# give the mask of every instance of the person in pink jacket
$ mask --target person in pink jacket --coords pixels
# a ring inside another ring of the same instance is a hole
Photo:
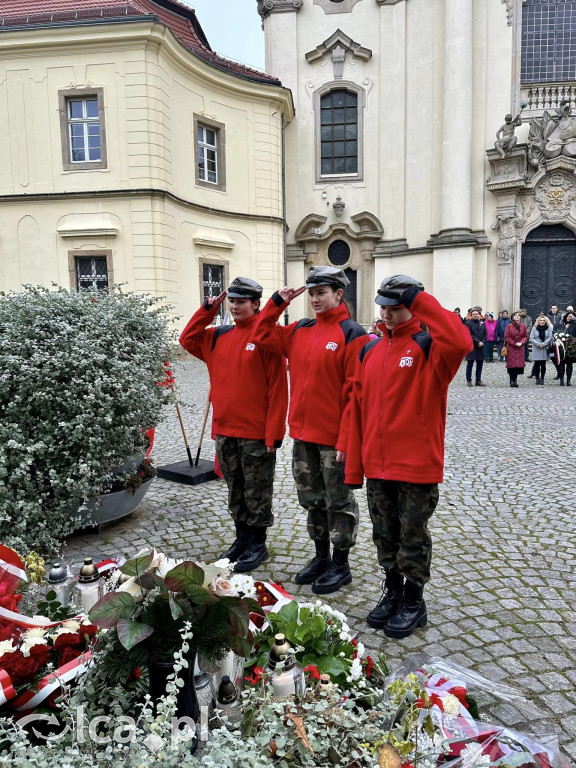
[[[487,313],[485,317],[485,324],[487,335],[486,334],[485,355],[485,360],[488,364],[493,362],[493,354],[496,341],[497,327],[497,321],[494,317],[493,313]]]

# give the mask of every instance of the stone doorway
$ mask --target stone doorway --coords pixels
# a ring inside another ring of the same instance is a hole
[[[541,311],[548,312],[552,304],[557,304],[560,309],[564,309],[576,300],[576,235],[563,225],[541,225],[529,233],[522,247],[522,259],[520,293],[520,306],[526,308],[529,315],[534,319]]]

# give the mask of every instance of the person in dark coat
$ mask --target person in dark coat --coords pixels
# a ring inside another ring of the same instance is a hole
[[[510,387],[518,387],[517,379],[518,375],[523,375],[525,366],[525,355],[524,346],[528,340],[528,335],[526,327],[521,321],[521,317],[519,312],[513,312],[511,319],[511,323],[506,327],[505,334],[505,342],[508,348],[508,354],[506,358],[506,363],[507,369],[510,379]]]
[[[480,311],[476,308],[472,308],[471,313],[471,318],[465,323],[469,330],[474,346],[472,351],[465,358],[467,362],[466,375],[467,386],[472,387],[472,373],[475,361],[476,363],[475,386],[485,387],[486,386],[482,381],[482,371],[484,359],[484,348],[486,341],[487,334],[485,324],[480,318]]]
[[[508,315],[508,310],[503,310],[500,314],[497,323],[497,328],[496,337],[498,358],[500,362],[504,362],[504,359],[501,354],[502,349],[504,345],[504,338],[505,330],[507,326],[511,321]]]

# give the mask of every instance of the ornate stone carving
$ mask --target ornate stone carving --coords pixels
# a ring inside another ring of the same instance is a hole
[[[520,113],[515,117],[510,114],[505,115],[505,122],[498,130],[496,134],[496,140],[494,144],[495,149],[499,152],[501,158],[505,158],[506,154],[514,149],[517,143],[517,139],[515,135],[515,128],[522,125]]]
[[[565,173],[557,172],[543,178],[536,187],[534,195],[543,216],[549,220],[564,220],[569,215],[572,204],[576,198],[576,184],[574,180]]]
[[[257,0],[258,12],[263,19],[273,12],[277,12],[299,11],[303,4],[303,0]]]
[[[499,239],[497,245],[497,257],[499,265],[511,263],[515,255],[517,246],[517,235],[516,228],[521,225],[522,221],[514,211],[507,211],[498,214],[496,223],[492,225],[491,230],[499,230]]]
[[[501,0],[502,4],[506,4],[506,8],[507,20],[508,26],[511,26],[513,22],[513,6],[514,0]]]
[[[355,5],[362,0],[314,0],[314,4],[321,6],[325,14],[342,13],[350,13]]]
[[[337,217],[341,219],[345,206],[345,204],[339,194],[333,204],[333,208]]]
[[[553,115],[545,110],[541,118],[533,118],[530,122],[530,128],[528,140],[528,148],[530,164],[536,168],[542,165],[548,160],[562,156],[576,159],[576,117],[571,114],[570,103],[563,101]]]
[[[333,34],[314,49],[305,54],[306,58],[309,63],[313,63],[322,59],[326,53],[330,51],[334,52],[338,48],[342,49],[351,53],[353,57],[367,62],[372,56],[372,50],[363,47],[339,29],[337,29]]]
[[[346,49],[339,45],[338,45],[332,49],[333,75],[335,80],[343,78],[343,74],[346,51]]]

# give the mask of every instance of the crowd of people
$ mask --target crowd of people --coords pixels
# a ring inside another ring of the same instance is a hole
[[[527,378],[536,380],[536,385],[544,385],[548,362],[552,363],[555,372],[554,381],[558,381],[560,386],[571,386],[573,365],[576,360],[576,325],[574,308],[570,306],[563,312],[556,305],[552,305],[549,313],[542,312],[533,320],[524,308],[517,310],[510,315],[507,310],[499,311],[497,319],[491,311],[483,315],[481,306],[471,307],[464,319],[458,307],[453,310],[468,328],[474,345],[472,350],[467,356],[466,378],[467,386],[486,386],[482,379],[483,363],[505,362],[511,388],[518,388],[518,376],[523,375],[527,362],[534,362]],[[471,382],[475,364],[475,383]]]

